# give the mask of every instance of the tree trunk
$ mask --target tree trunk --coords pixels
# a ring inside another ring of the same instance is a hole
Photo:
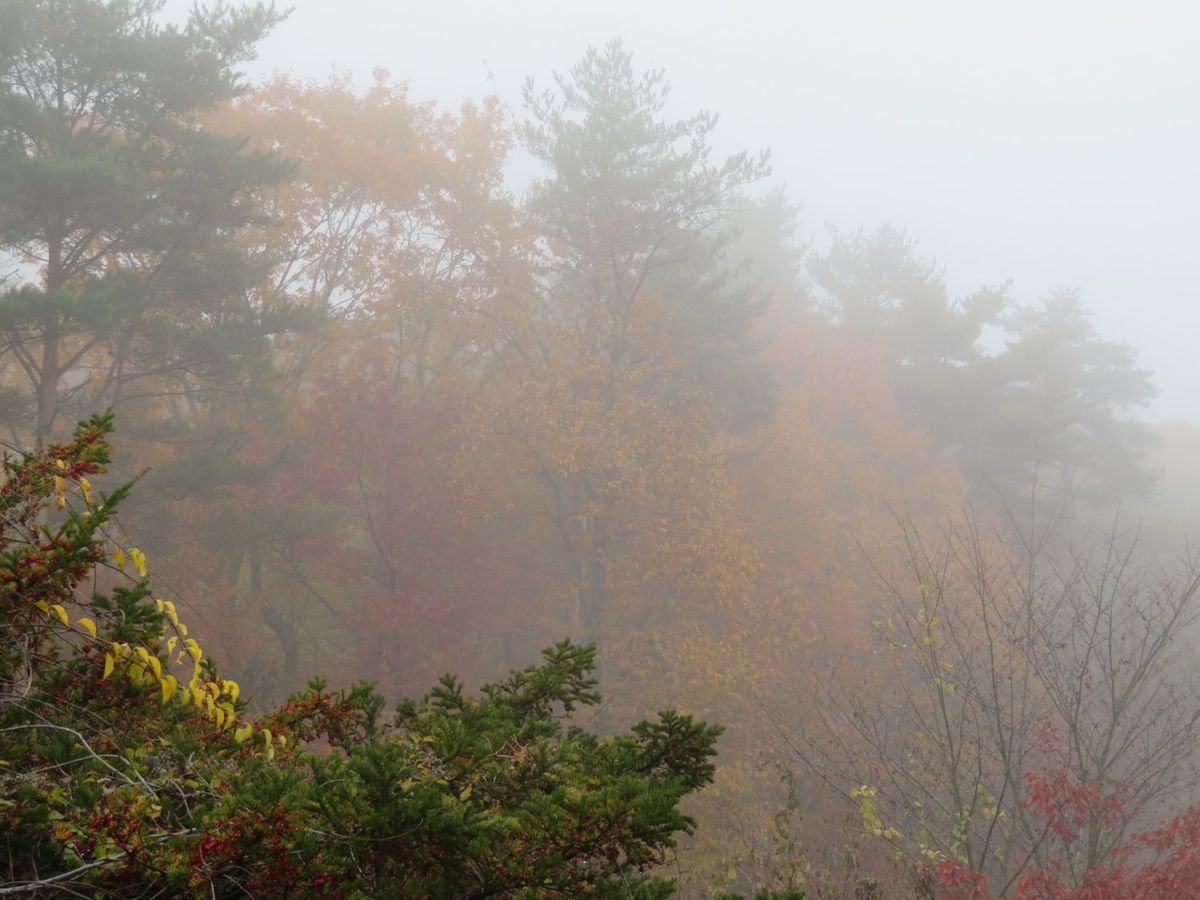
[[[62,267],[63,229],[60,223],[54,223],[48,228],[47,243],[47,269],[44,300],[48,306],[43,322],[42,357],[36,385],[37,414],[35,436],[37,446],[41,447],[49,440],[57,413],[57,403],[59,383],[62,374],[59,367],[59,353],[62,336],[60,319],[55,307],[58,301],[58,294],[64,285],[65,277]]]

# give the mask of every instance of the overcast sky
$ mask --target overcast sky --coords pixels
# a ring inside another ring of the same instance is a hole
[[[718,150],[771,148],[776,181],[803,203],[806,236],[820,243],[827,223],[847,228],[889,221],[909,228],[925,253],[940,260],[956,293],[1010,279],[1017,299],[1029,301],[1057,286],[1079,286],[1106,336],[1131,342],[1164,391],[1151,416],[1200,418],[1200,4],[1055,0],[860,2],[704,2],[528,0],[448,0],[414,3],[391,0],[296,0],[291,18],[267,41],[254,71],[286,70],[319,79],[338,68],[364,82],[380,66],[411,85],[411,97],[452,106],[494,92],[516,107],[526,75],[548,84],[551,72],[569,68],[589,45],[621,36],[644,68],[665,68],[680,115],[702,107],[721,114]]]

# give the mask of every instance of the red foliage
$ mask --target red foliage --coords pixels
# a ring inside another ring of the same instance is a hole
[[[462,661],[496,656],[479,645],[498,633],[518,627],[521,608],[512,602],[525,592],[521,556],[503,534],[486,533],[480,524],[462,430],[463,401],[448,392],[403,393],[377,381],[344,377],[323,387],[300,427],[310,451],[299,464],[304,479],[293,482],[302,499],[334,504],[348,516],[337,530],[313,540],[307,558],[324,584],[337,584],[353,598],[343,616],[357,643],[356,656],[372,665],[368,675],[386,691],[410,690],[450,668],[464,669]],[[468,670],[463,673],[469,682],[494,673]]]
[[[1154,861],[1137,870],[1128,881],[1129,889],[1123,896],[1158,899],[1200,896],[1200,806],[1193,806],[1180,815],[1169,820],[1152,831],[1136,836],[1131,843],[1135,848],[1140,846],[1155,853]]]
[[[918,875],[926,886],[933,889],[938,900],[984,900],[988,897],[986,876],[982,873],[968,868],[964,863],[956,860],[944,860],[932,863],[922,863],[917,866]]]
[[[1015,896],[1023,900],[1171,900],[1188,897],[1200,897],[1200,806],[1194,806],[1150,831],[1136,835],[1113,851],[1111,860],[1086,872],[1072,885],[1061,864],[1025,873],[1017,883]],[[1116,791],[1106,796],[1093,785],[1074,784],[1064,771],[1056,771],[1045,777],[1034,774],[1026,775],[1031,793],[1025,805],[1045,818],[1049,828],[1067,846],[1078,840],[1080,826],[1097,819],[1108,828],[1119,824],[1131,786],[1118,784]],[[955,860],[917,866],[919,876],[939,900],[981,900],[990,896],[985,877]]]
[[[1047,779],[1035,773],[1026,774],[1026,780],[1029,792],[1024,804],[1025,808],[1035,810],[1045,819],[1050,829],[1065,843],[1072,843],[1080,837],[1077,829],[1091,822],[1099,822],[1103,828],[1117,827],[1126,815],[1126,800],[1132,789],[1131,785],[1117,784],[1114,792],[1104,795],[1096,783],[1073,783],[1068,771],[1061,769],[1052,772]]]

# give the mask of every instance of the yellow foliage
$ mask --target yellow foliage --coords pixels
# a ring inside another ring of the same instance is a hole
[[[147,574],[146,558],[143,552],[139,549],[131,546],[129,554],[140,577],[145,578]]]

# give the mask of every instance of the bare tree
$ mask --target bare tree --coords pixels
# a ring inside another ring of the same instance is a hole
[[[890,571],[877,570],[884,597],[875,626],[882,646],[867,666],[816,656],[825,673],[801,705],[800,726],[778,719],[795,754],[825,782],[862,805],[865,826],[915,858],[953,859],[984,875],[997,894],[1010,893],[1022,872],[1056,866],[1073,882],[1101,862],[1137,828],[1186,804],[1198,780],[1194,749],[1200,734],[1200,680],[1188,654],[1185,637],[1197,619],[1200,561],[1188,554],[1170,571],[1140,562],[1138,533],[1122,534],[1115,526],[1086,549],[1061,539],[1059,523],[1022,532],[1013,519],[988,524],[973,514],[934,536],[905,525],[905,561]],[[1072,807],[1049,814],[1038,788],[1053,782]]]

